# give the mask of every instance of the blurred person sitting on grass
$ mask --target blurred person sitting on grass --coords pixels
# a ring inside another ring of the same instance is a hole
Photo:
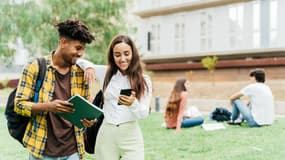
[[[194,126],[201,125],[204,121],[203,117],[199,114],[195,115],[187,115],[187,117],[184,113],[187,105],[188,94],[187,90],[188,91],[190,86],[190,82],[185,78],[179,78],[181,79],[177,79],[168,101],[165,112],[165,116],[164,116],[167,129],[168,128],[176,128],[176,131],[180,131],[181,127],[184,128],[192,127]]]
[[[231,121],[227,123],[231,125],[236,125],[236,124],[240,125],[243,120],[246,120],[250,127],[258,127],[264,125],[269,125],[273,124],[274,118],[274,98],[271,90],[265,83],[265,73],[263,69],[255,69],[249,73],[249,78],[251,83],[246,86],[239,91],[234,94],[230,97],[230,103],[232,106],[232,112]],[[239,98],[243,97],[243,96],[247,97],[249,101],[244,101]],[[241,117],[241,119],[237,118]]]

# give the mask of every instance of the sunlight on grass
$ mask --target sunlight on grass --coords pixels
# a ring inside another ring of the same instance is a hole
[[[140,124],[143,132],[145,143],[145,160],[190,160],[188,159],[200,160],[277,160],[283,159],[285,152],[279,150],[285,147],[285,123],[285,118],[278,118],[273,126],[269,126],[258,128],[249,128],[245,125],[241,126],[228,126],[225,122],[226,130],[209,131],[205,131],[200,127],[198,127],[183,129],[178,134],[174,130],[162,128],[161,124],[163,121],[163,117],[162,113],[152,113],[148,118],[140,121]],[[23,159],[27,159],[28,154],[23,147],[9,136],[6,126],[6,120],[4,117],[4,107],[0,107],[0,127],[1,147],[0,145],[1,155],[0,159],[6,160]],[[94,155],[87,154],[87,159],[89,160],[94,159]]]
[[[252,160],[263,160],[281,159],[285,156],[285,152],[279,152],[277,149],[285,147],[285,143],[279,143],[285,140],[284,134],[285,134],[285,118],[280,118],[276,120],[274,125],[258,128],[248,128],[247,125],[240,126],[230,126],[225,123],[226,128],[225,130],[209,131],[204,131],[201,127],[197,127],[185,129],[178,133],[173,130],[165,129],[160,126],[163,121],[163,115],[160,113],[152,113],[148,119],[141,121],[142,129],[144,133],[146,156],[146,160],[158,160],[162,159],[169,160],[187,160],[191,159],[200,160],[228,160],[226,159],[237,160],[245,159]]]

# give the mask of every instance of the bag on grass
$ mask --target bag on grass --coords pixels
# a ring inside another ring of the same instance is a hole
[[[210,115],[210,119],[215,120],[219,122],[228,121],[231,119],[231,115],[232,113],[225,108],[219,107],[217,107]]]
[[[8,100],[6,105],[5,114],[7,121],[8,130],[10,135],[17,140],[23,145],[23,144],[22,140],[28,123],[30,121],[30,117],[28,117],[22,116],[14,112],[14,101],[16,94],[17,88],[15,88],[9,95]],[[46,68],[46,62],[44,58],[37,58],[37,59],[39,66],[39,72],[37,78],[35,90],[35,93],[33,99],[34,102],[38,102],[39,92],[40,89],[45,76]]]
[[[103,113],[98,119],[97,117],[97,121],[92,127],[86,128],[86,129],[83,134],[84,136],[84,140],[85,150],[87,153],[94,154],[95,146],[96,142],[96,138],[100,127],[103,121],[104,117]],[[96,95],[93,101],[93,104],[102,109],[103,107],[103,93],[101,89]]]

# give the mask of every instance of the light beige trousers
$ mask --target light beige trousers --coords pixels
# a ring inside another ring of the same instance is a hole
[[[99,130],[97,137],[95,151],[95,159],[98,160],[144,160],[144,145],[142,133],[140,128],[137,122],[135,121],[125,123],[118,125],[109,124],[104,121],[103,122],[103,123]]]

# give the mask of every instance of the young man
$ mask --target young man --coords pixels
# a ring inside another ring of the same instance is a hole
[[[265,72],[261,69],[256,69],[252,71],[251,71],[249,75],[250,77],[250,81],[253,82],[242,89],[238,92],[234,94],[230,97],[230,102],[232,106],[232,118],[231,116],[232,121],[228,123],[231,124],[236,124],[236,122],[235,122],[238,118],[240,113],[241,114],[243,119],[247,121],[248,125],[251,127],[258,127],[264,125],[269,125],[273,124],[274,118],[274,99],[270,88],[264,83],[265,81]],[[244,96],[248,97],[249,102],[245,103],[244,101],[240,99],[243,95]]]
[[[39,103],[34,103],[32,99],[34,92],[37,74],[40,71],[36,60],[24,66],[17,90],[15,101],[15,112],[24,116],[31,117],[31,119],[27,126],[23,140],[24,145],[30,153],[29,160],[64,159],[72,160],[85,159],[84,152],[84,147],[82,130],[76,127],[56,114],[54,113],[69,113],[73,111],[72,104],[66,101],[72,96],[76,94],[79,94],[89,100],[90,93],[89,86],[83,81],[84,77],[84,72],[76,64],[77,59],[81,57],[84,53],[86,43],[91,43],[94,38],[85,25],[81,22],[77,20],[67,20],[56,25],[59,35],[59,44],[56,50],[49,55],[45,57],[47,70],[46,68],[45,78],[39,96]],[[82,120],[83,126],[88,127],[94,124],[95,120]]]

